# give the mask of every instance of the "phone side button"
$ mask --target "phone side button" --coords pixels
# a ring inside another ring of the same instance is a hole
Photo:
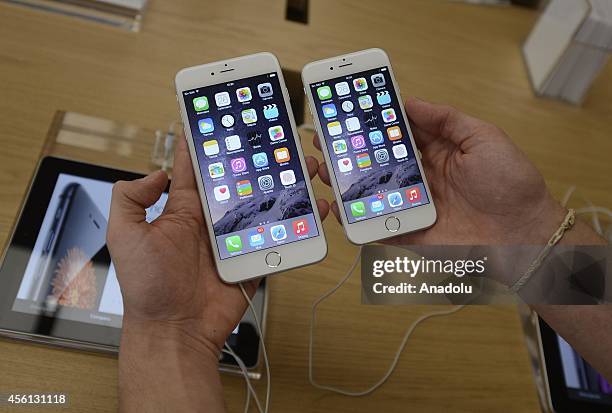
[[[279,266],[281,262],[281,255],[277,252],[273,251],[273,252],[268,253],[265,258],[266,264],[271,268],[275,268]]]
[[[386,219],[385,224],[386,229],[390,232],[396,232],[399,230],[400,226],[400,222],[398,218],[392,216]]]

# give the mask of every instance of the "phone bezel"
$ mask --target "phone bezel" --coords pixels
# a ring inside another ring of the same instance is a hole
[[[412,131],[405,112],[404,105],[400,104],[400,110],[410,135],[409,141],[414,153],[417,154],[416,158],[430,202],[425,205],[388,214],[353,223],[349,223],[343,203],[330,156],[322,129],[322,122],[318,112],[310,84],[386,66],[388,70],[398,100],[401,101],[400,92],[387,54],[381,49],[375,48],[339,56],[310,63],[305,66],[302,72],[302,78],[310,109],[319,138],[321,148],[327,165],[330,172],[333,191],[338,204],[342,223],[347,237],[351,242],[359,245],[392,237],[428,228],[434,224],[437,217],[433,198],[424,172],[419,154],[412,136]],[[385,223],[388,218],[393,216],[400,220],[400,229],[394,233],[386,229]]]
[[[304,156],[280,65],[274,54],[263,52],[183,69],[176,74],[175,82],[177,99],[196,179],[209,236],[213,245],[212,249],[218,271],[224,282],[235,283],[262,276],[268,275],[311,264],[321,261],[327,255],[327,246],[316,202],[306,167]],[[183,91],[234,81],[271,72],[276,72],[280,83],[282,96],[288,112],[288,116],[305,181],[319,235],[311,238],[228,258],[221,261],[215,237],[202,178],[199,171],[199,166],[183,96]],[[271,267],[266,264],[266,256],[271,252],[278,252],[281,256],[281,263],[276,267]]]

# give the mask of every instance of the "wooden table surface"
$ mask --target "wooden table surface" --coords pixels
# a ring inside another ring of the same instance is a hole
[[[443,1],[311,1],[309,26],[284,21],[284,1],[151,1],[140,33],[131,33],[80,20],[0,3],[0,246],[5,244],[55,110],[75,111],[155,129],[164,127],[178,116],[173,87],[174,73],[183,67],[263,50],[273,51],[284,66],[299,71],[308,61],[370,47],[382,47],[389,53],[403,93],[453,105],[504,128],[542,171],[552,191],[558,198],[573,183],[595,204],[611,206],[612,104],[612,65],[608,65],[595,83],[582,108],[533,97],[519,48],[535,21],[537,12],[520,8],[479,7]],[[414,333],[395,373],[384,387],[369,397],[349,398],[314,389],[307,381],[307,338],[310,303],[341,278],[357,250],[347,242],[337,222],[328,219],[324,227],[331,247],[325,262],[271,278],[267,341],[272,369],[272,412],[354,412],[385,411],[470,412],[475,411],[538,412],[536,395],[515,307],[471,307],[449,317],[430,320]],[[319,381],[356,390],[367,387],[384,373],[407,325],[430,307],[377,307],[360,305],[359,279],[357,275],[321,308],[317,333],[316,374]],[[2,341],[0,345],[0,390],[69,392],[72,407],[63,411],[109,412],[117,410],[116,358]],[[245,387],[240,377],[224,376],[229,411],[242,411]],[[314,189],[319,196],[332,197],[317,178]],[[308,135],[304,146],[307,154],[316,154]]]

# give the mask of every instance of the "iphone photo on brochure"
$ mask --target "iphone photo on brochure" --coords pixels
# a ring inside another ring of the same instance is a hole
[[[233,283],[317,262],[323,259],[327,252],[327,246],[313,193],[281,69],[276,57],[269,53],[261,53],[183,69],[177,73],[175,80],[177,96],[204,214],[218,271],[224,281]]]
[[[343,226],[349,240],[356,244],[363,244],[430,227],[436,220],[436,211],[400,95],[387,54],[382,49],[370,49],[307,64],[302,71],[302,79],[324,157],[330,173],[332,186],[339,209]]]

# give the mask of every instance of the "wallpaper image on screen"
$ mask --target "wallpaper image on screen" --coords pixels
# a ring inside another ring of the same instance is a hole
[[[597,401],[605,404],[612,405],[612,385],[574,350],[564,339],[557,335],[558,343],[565,382],[569,396],[574,399],[581,400]]]
[[[207,200],[207,206],[211,216],[219,254],[222,259],[317,236],[318,232],[304,176],[301,167],[292,130],[278,77],[275,72],[234,81],[185,91],[183,95]]]
[[[403,120],[400,106],[387,67],[383,67],[315,83],[310,86],[328,150],[348,220],[351,223],[430,203],[410,141],[409,131]]]

